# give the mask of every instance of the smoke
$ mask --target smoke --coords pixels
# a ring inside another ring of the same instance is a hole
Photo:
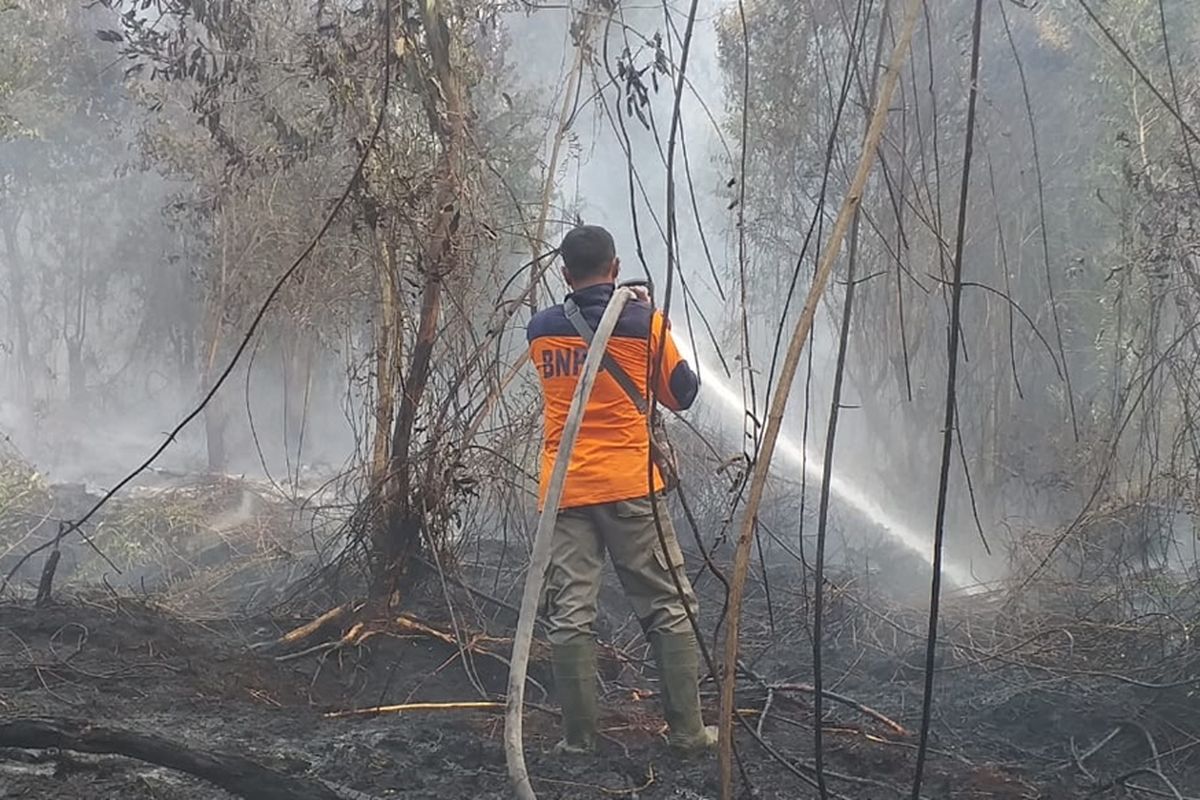
[[[0,294],[5,312],[0,318],[0,429],[51,481],[111,485],[143,460],[200,397],[206,359],[222,366],[228,352],[201,353],[195,335],[206,313],[201,274],[213,251],[195,214],[203,209],[202,190],[182,167],[207,137],[190,114],[171,107],[155,109],[155,86],[127,79],[111,45],[98,39],[95,31],[114,28],[112,13],[97,3],[84,10],[77,4],[34,3],[4,13],[5,77],[15,82],[0,115]],[[319,350],[302,376],[286,359],[290,353],[278,335],[254,348],[253,360],[234,373],[217,403],[225,417],[228,458],[221,471],[282,476],[299,468],[299,462],[341,464],[356,443],[344,412],[345,360]],[[203,418],[181,435],[156,466],[170,472],[203,473],[210,467]],[[38,49],[61,38],[49,59]]]
[[[206,353],[184,335],[210,325],[201,271],[215,263],[223,243],[206,238],[200,186],[154,161],[208,139],[188,110],[152,107],[110,64],[113,52],[93,34],[107,25],[99,8],[44,17],[6,11],[5,46],[46,40],[43,24],[79,43],[57,78],[70,89],[61,105],[45,102],[51,89],[32,84],[0,116],[21,121],[16,133],[0,126],[0,162],[12,191],[0,209],[0,429],[53,480],[108,485],[143,458],[201,395],[206,363],[224,364],[229,352]],[[659,74],[640,116],[630,114],[617,62],[628,58],[637,70],[653,64],[655,35],[673,64],[681,60],[685,15],[653,4],[626,7],[601,25],[568,132],[548,238],[554,241],[575,218],[605,225],[616,235],[626,277],[651,276],[679,337],[694,354],[707,390],[691,418],[727,459],[753,452],[772,384],[778,337],[790,335],[821,239],[808,249],[786,319],[783,297],[813,215],[849,22],[824,2],[801,10],[793,45],[810,84],[752,87],[749,205],[738,209],[741,107],[722,55],[722,16],[736,9],[729,0],[701,0],[692,35],[674,152],[676,271],[667,282],[667,166],[675,74]],[[964,386],[959,410],[962,457],[951,466],[951,558],[986,578],[999,574],[1007,526],[1057,524],[1079,490],[1063,478],[1080,446],[1066,440],[1059,359],[1074,371],[1084,426],[1102,427],[1105,417],[1096,409],[1111,377],[1093,342],[1113,337],[1111,321],[1075,300],[1061,355],[1033,334],[1031,324],[1053,340],[1044,273],[1051,272],[1063,297],[1073,298],[1103,283],[1104,268],[1080,269],[1090,240],[1113,236],[1113,224],[1082,199],[1113,188],[1116,160],[1102,145],[1113,123],[1102,119],[1060,124],[1056,108],[1094,83],[1082,66],[1051,82],[1067,59],[1088,65],[1060,12],[1012,16],[1016,50],[1025,54],[1046,169],[1047,219],[1032,209],[1031,151],[1019,74],[1000,25],[987,29],[980,163],[969,209],[968,274],[1029,310],[1028,321],[981,291],[969,295]],[[920,33],[884,154],[902,193],[883,186],[879,168],[865,206],[862,284],[847,361],[847,379],[835,454],[837,537],[846,556],[879,538],[881,514],[925,544],[932,535],[944,377],[943,234],[954,212],[949,190],[958,167],[963,75],[955,38],[966,28],[961,8],[931,11],[932,42]],[[289,474],[335,469],[361,447],[364,376],[347,393],[347,370],[371,345],[354,339],[362,320],[335,322],[347,341],[325,342],[307,359],[290,348],[298,333],[275,318],[219,395],[215,408],[229,453],[220,470],[284,481]],[[574,47],[570,13],[549,9],[503,16],[508,83],[544,111],[547,140],[554,134]],[[843,287],[835,281],[820,309],[806,360],[789,402],[784,435],[808,463],[823,454]],[[280,211],[279,229],[251,241],[260,260],[240,290],[251,297],[274,262],[261,252],[288,250],[302,241],[328,172],[298,170],[314,197]],[[826,231],[856,157],[864,114],[853,93],[838,132],[822,233]],[[158,467],[181,474],[207,471],[211,452],[205,415],[169,449]],[[775,462],[772,496],[779,507],[794,508],[798,482],[807,482],[805,533],[811,536],[816,480],[793,457]],[[793,141],[806,156],[791,197],[765,195],[771,156]],[[752,74],[757,82],[772,79],[770,39],[759,37]],[[747,318],[743,322],[738,235],[747,236]],[[715,458],[694,465],[696,479],[717,483]],[[505,354],[511,363],[524,347],[520,330],[512,332]],[[903,290],[907,318],[896,320],[897,286]],[[941,151],[935,164],[926,163],[935,134]],[[984,555],[975,516],[995,554]],[[237,336],[241,320],[231,311],[226,330]],[[1042,229],[1050,231],[1047,260],[1039,242]],[[893,231],[899,207],[908,228]]]
[[[241,489],[237,506],[218,513],[208,520],[207,527],[217,533],[223,533],[231,531],[250,522],[256,515],[262,511],[264,505],[261,499],[254,493],[246,489]]]
[[[705,387],[691,416],[704,431],[728,450],[726,457],[753,452],[756,428],[746,420],[765,421],[769,372],[774,359],[781,306],[757,309],[760,288],[751,287],[748,346],[744,340],[739,312],[738,209],[740,110],[720,61],[718,26],[735,5],[721,0],[705,0],[699,4],[688,60],[674,167],[678,268],[671,286],[670,313],[677,334],[698,367]],[[650,129],[628,112],[619,86],[608,85],[606,71],[617,72],[616,59],[628,45],[639,68],[653,60],[648,40],[660,33],[673,63],[680,60],[686,9],[674,14],[668,29],[660,9],[627,10],[595,48],[599,62],[607,52],[609,67],[597,65],[587,107],[578,112],[571,131],[577,143],[560,185],[566,210],[588,222],[606,225],[617,239],[624,273],[632,277],[650,273],[660,304],[666,301],[667,156],[674,97],[671,79],[662,76],[646,110]],[[834,465],[834,558],[854,559],[854,552],[874,551],[880,542],[927,560],[932,548],[932,512],[937,483],[937,459],[916,460],[923,468],[898,474],[879,470],[896,452],[913,450],[920,436],[928,437],[921,450],[935,454],[936,427],[909,431],[900,417],[869,420],[857,397],[876,390],[857,385],[857,351],[852,347]],[[812,334],[813,374],[808,409],[808,473],[805,477],[800,458],[806,404],[804,371],[791,392],[783,443],[772,467],[779,493],[805,479],[811,496],[808,515],[814,510],[837,340],[841,287],[833,287]],[[571,47],[563,15],[514,16],[506,22],[514,40],[562,41],[564,48],[543,47],[521,63],[520,80],[549,98],[559,90]],[[951,580],[961,585],[998,577],[998,565],[982,554],[962,479],[954,481],[951,527]],[[767,269],[790,273],[810,218],[795,218],[787,236],[792,255],[749,245],[756,275]],[[782,327],[784,349],[811,273],[811,265],[800,280],[790,314]],[[713,464],[692,464],[694,480],[712,480]],[[834,210],[841,197],[835,183],[828,202]],[[816,534],[810,517],[804,527],[806,539]],[[746,208],[750,226],[762,209]],[[622,131],[615,114],[626,114]],[[851,124],[844,138],[854,141]],[[783,553],[766,540],[768,551]]]

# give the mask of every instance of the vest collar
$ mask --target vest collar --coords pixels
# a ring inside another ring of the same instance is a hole
[[[582,307],[596,305],[606,306],[615,291],[615,284],[609,283],[603,284],[596,284],[568,294],[568,298],[572,299],[578,306]]]

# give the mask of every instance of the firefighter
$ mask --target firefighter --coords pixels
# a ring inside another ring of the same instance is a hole
[[[606,350],[608,357],[589,398],[569,467],[553,535],[544,601],[548,619],[554,678],[564,720],[559,752],[586,753],[595,749],[598,717],[594,624],[604,558],[607,552],[651,646],[658,667],[664,715],[669,726],[669,745],[683,754],[695,754],[715,746],[716,730],[703,724],[698,693],[699,650],[685,603],[696,613],[696,598],[688,579],[676,535],[661,496],[667,485],[661,468],[651,465],[651,435],[646,416],[648,375],[658,375],[655,392],[658,402],[675,411],[689,409],[698,394],[699,378],[680,354],[663,316],[652,308],[646,291],[624,307]],[[592,334],[614,292],[620,267],[612,235],[601,226],[585,225],[571,229],[562,242],[563,275],[571,291],[563,303],[536,313],[527,328],[531,359],[539,375],[544,401],[544,427],[539,504],[541,509],[574,392]]]

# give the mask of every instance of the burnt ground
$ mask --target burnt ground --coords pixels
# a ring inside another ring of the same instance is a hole
[[[407,623],[377,624],[353,646],[329,648],[350,623],[293,646],[281,655],[254,646],[295,628],[330,606],[313,590],[305,615],[262,615],[294,587],[305,588],[306,536],[280,533],[307,528],[269,503],[257,503],[245,484],[227,481],[112,505],[95,536],[121,566],[125,582],[112,587],[104,565],[64,556],[55,605],[0,604],[0,723],[23,717],[69,718],[165,737],[190,747],[242,754],[284,773],[327,782],[349,800],[508,798],[500,710],[430,709],[400,713],[339,715],[348,711],[398,704],[499,700],[504,692],[510,636],[523,580],[518,549],[493,542],[463,556],[458,567],[472,594],[427,574],[403,610]],[[1200,608],[1196,582],[1159,579],[1136,585],[1078,581],[1005,595],[946,599],[937,656],[935,701],[923,795],[928,798],[1200,797],[1200,656],[1193,639]],[[926,618],[917,592],[883,594],[861,570],[859,575],[831,576],[823,620],[825,686],[869,711],[831,700],[823,709],[824,752],[831,796],[869,799],[909,797],[921,709]],[[541,798],[631,798],[697,800],[717,797],[717,761],[681,762],[665,746],[644,644],[610,569],[601,599],[605,741],[594,758],[562,759],[550,753],[558,734],[544,649],[535,646],[525,727],[528,765]],[[738,708],[792,769],[782,766],[743,730],[737,734],[746,791],[764,800],[817,796],[794,772],[811,770],[815,714],[812,694],[784,687],[812,681],[811,600],[798,583],[799,565],[784,554],[764,578],[756,566],[743,615],[742,658],[748,675],[739,683]],[[208,783],[118,756],[0,749],[0,797],[186,800],[229,797]],[[23,478],[0,509],[0,530],[13,535],[4,569],[32,541],[27,522],[72,515],[65,500]],[[719,629],[723,594],[711,574],[697,582],[706,641]],[[918,579],[924,570],[895,554],[875,553],[870,562]],[[715,721],[715,686],[703,686],[708,719]],[[41,564],[33,562],[20,585],[34,588]]]
[[[5,717],[28,716],[72,717],[163,736],[191,746],[242,753],[288,773],[309,775],[379,798],[508,798],[499,712],[427,711],[366,717],[330,718],[327,713],[382,703],[479,700],[456,656],[456,647],[426,636],[402,634],[318,661],[317,656],[281,662],[246,649],[254,630],[237,624],[185,622],[140,603],[108,600],[35,610],[17,605],[0,608],[0,665]],[[555,719],[536,709],[527,716],[528,759],[540,796],[562,798],[631,795],[647,798],[699,798],[715,796],[715,763],[687,764],[671,756],[657,731],[661,723],[652,702],[640,700],[611,683],[603,751],[597,758],[570,761],[544,754],[555,741]],[[118,757],[7,751],[0,766],[0,797],[157,798],[224,798],[223,792],[179,774]],[[865,734],[884,735],[881,728],[866,725],[832,732],[830,769],[880,778],[899,777],[909,761],[904,747],[868,744]],[[1021,797],[1021,785],[998,769],[969,767],[950,761],[933,765],[931,789],[953,782],[955,797]],[[803,786],[747,743],[743,757],[751,780],[764,798],[796,797]],[[498,691],[505,678],[505,666],[488,657],[476,657],[475,674],[488,690]],[[777,746],[791,750],[798,735],[769,723],[764,729]],[[890,792],[860,785],[848,794],[857,797],[890,796]],[[534,676],[546,681],[545,668],[539,664]]]
[[[147,603],[108,595],[35,610],[25,605],[0,606],[0,701],[5,719],[24,716],[69,717],[163,736],[194,747],[237,752],[284,772],[322,779],[352,798],[508,798],[499,711],[440,710],[344,717],[329,714],[389,703],[480,700],[478,688],[497,696],[504,686],[506,666],[483,650],[503,655],[505,641],[476,637],[470,679],[456,645],[409,626],[389,628],[359,646],[281,660],[250,647],[293,621],[187,621]],[[1151,738],[1148,709],[1105,706],[1074,677],[1056,676],[1023,663],[1006,668],[1015,651],[986,658],[949,650],[940,663],[938,703],[924,793],[929,798],[1006,798],[1120,796],[1105,783],[1148,760],[1142,733]],[[906,736],[845,705],[826,708],[825,737],[830,790],[845,798],[906,797],[911,779],[921,685],[920,654],[898,633],[917,618],[852,613],[845,596],[832,597],[827,672],[834,688],[910,729]],[[618,630],[601,670],[607,697],[603,752],[594,758],[566,760],[549,754],[557,724],[549,709],[527,713],[527,758],[540,798],[709,798],[717,796],[716,760],[682,763],[665,748],[655,704],[637,692],[654,688],[636,669],[643,652],[631,632]],[[222,791],[175,772],[114,756],[7,750],[0,753],[0,797],[186,800],[228,797]],[[747,613],[747,655],[753,670],[771,681],[809,681],[799,650],[807,646],[803,630],[771,637],[757,593]],[[781,752],[806,763],[811,760],[812,697],[775,691],[761,732]],[[753,792],[765,799],[815,796],[813,791],[768,756],[742,731],[738,746]],[[750,681],[738,699],[756,727],[768,694]],[[1186,753],[1159,736],[1156,746],[1163,771],[1187,769]],[[777,588],[772,614],[799,619],[799,599]],[[425,611],[408,613],[437,632],[451,627],[432,603]],[[1168,790],[1145,775],[1133,779],[1155,795]],[[535,660],[530,672],[541,684],[549,681],[544,661]],[[1116,726],[1117,732],[1094,754],[1086,753]],[[1188,781],[1171,771],[1185,797]],[[531,687],[530,702],[550,703]],[[961,642],[964,626],[948,625]]]

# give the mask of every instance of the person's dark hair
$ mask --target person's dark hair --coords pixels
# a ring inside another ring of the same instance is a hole
[[[562,241],[560,251],[567,271],[574,280],[580,280],[597,277],[602,274],[616,256],[614,239],[610,233],[602,227],[594,225],[581,225],[568,232]]]

